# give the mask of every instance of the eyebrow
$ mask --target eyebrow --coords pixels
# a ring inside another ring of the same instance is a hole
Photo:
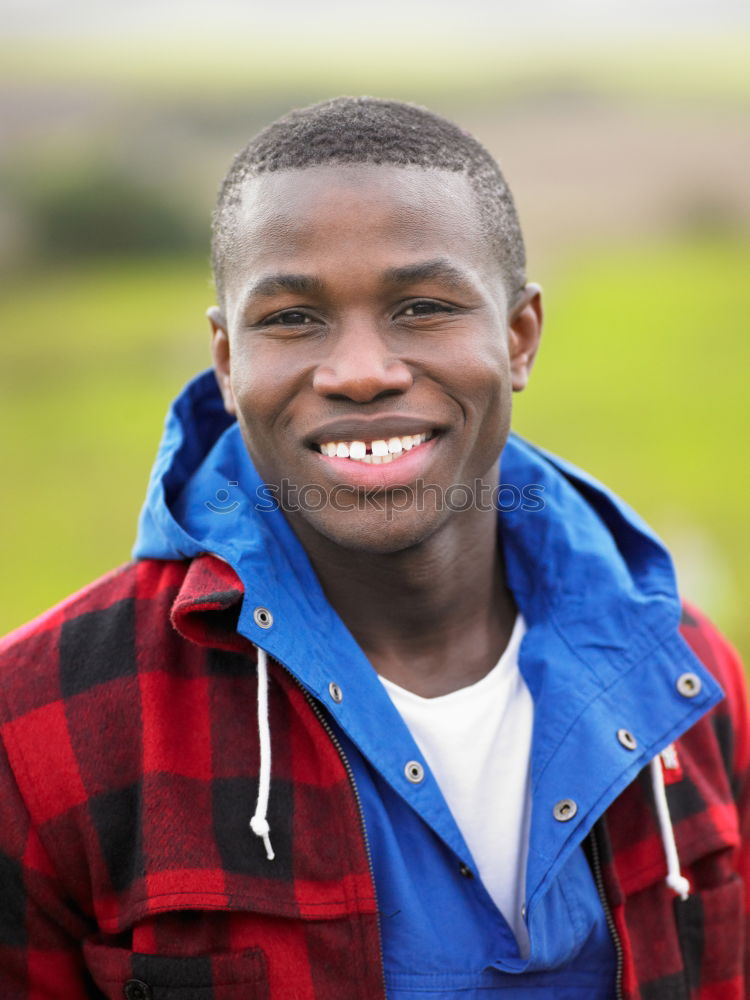
[[[311,275],[287,273],[278,273],[264,276],[250,288],[246,296],[246,301],[256,297],[271,297],[280,293],[287,292],[304,295],[323,292],[325,283],[320,279]]]
[[[438,258],[432,260],[390,269],[384,273],[385,281],[390,284],[403,286],[431,280],[438,280],[455,288],[464,288],[471,283],[470,277],[462,270],[443,258]]]
[[[464,288],[471,283],[469,277],[462,270],[443,258],[435,259],[388,269],[383,273],[384,282],[389,285],[404,286],[430,280],[439,280],[454,288]],[[245,304],[256,298],[269,298],[285,292],[300,295],[322,294],[325,290],[325,282],[317,276],[282,272],[264,276],[249,288],[244,298]]]

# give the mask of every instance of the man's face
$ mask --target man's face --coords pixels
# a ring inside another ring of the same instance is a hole
[[[391,553],[418,544],[457,517],[455,485],[497,484],[496,462],[509,432],[512,390],[523,388],[539,334],[538,292],[530,294],[510,316],[502,275],[486,249],[472,189],[464,176],[442,171],[361,165],[320,167],[266,174],[248,182],[238,210],[236,236],[225,270],[225,310],[211,310],[214,362],[227,409],[237,416],[246,446],[262,478],[301,509],[289,516],[303,542],[312,545],[323,536],[346,549]]]

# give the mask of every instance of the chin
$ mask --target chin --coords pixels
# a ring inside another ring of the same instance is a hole
[[[324,512],[304,518],[304,525],[294,523],[295,528],[304,544],[312,532],[321,535],[344,550],[375,555],[394,554],[417,546],[429,539],[440,526],[445,518],[444,514],[436,511],[420,511],[409,509],[401,511],[372,510],[365,512],[353,512],[349,514]]]

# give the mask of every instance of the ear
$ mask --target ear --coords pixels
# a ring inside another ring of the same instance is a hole
[[[541,291],[540,285],[530,283],[525,286],[511,308],[508,323],[509,346],[513,391],[521,391],[526,387],[541,337],[543,318]]]
[[[220,389],[226,411],[233,416],[237,415],[235,400],[231,385],[231,361],[229,340],[226,321],[222,312],[217,306],[212,306],[207,311],[207,315],[211,328],[211,351],[214,369],[218,385]]]

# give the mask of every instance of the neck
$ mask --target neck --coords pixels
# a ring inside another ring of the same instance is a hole
[[[515,602],[505,582],[504,565],[498,539],[497,511],[467,511],[420,544],[394,553],[365,553],[346,549],[318,536],[315,544],[303,541],[328,599],[376,669],[383,676],[422,696],[432,697],[464,687],[480,679],[494,666],[507,644],[516,616]]]

